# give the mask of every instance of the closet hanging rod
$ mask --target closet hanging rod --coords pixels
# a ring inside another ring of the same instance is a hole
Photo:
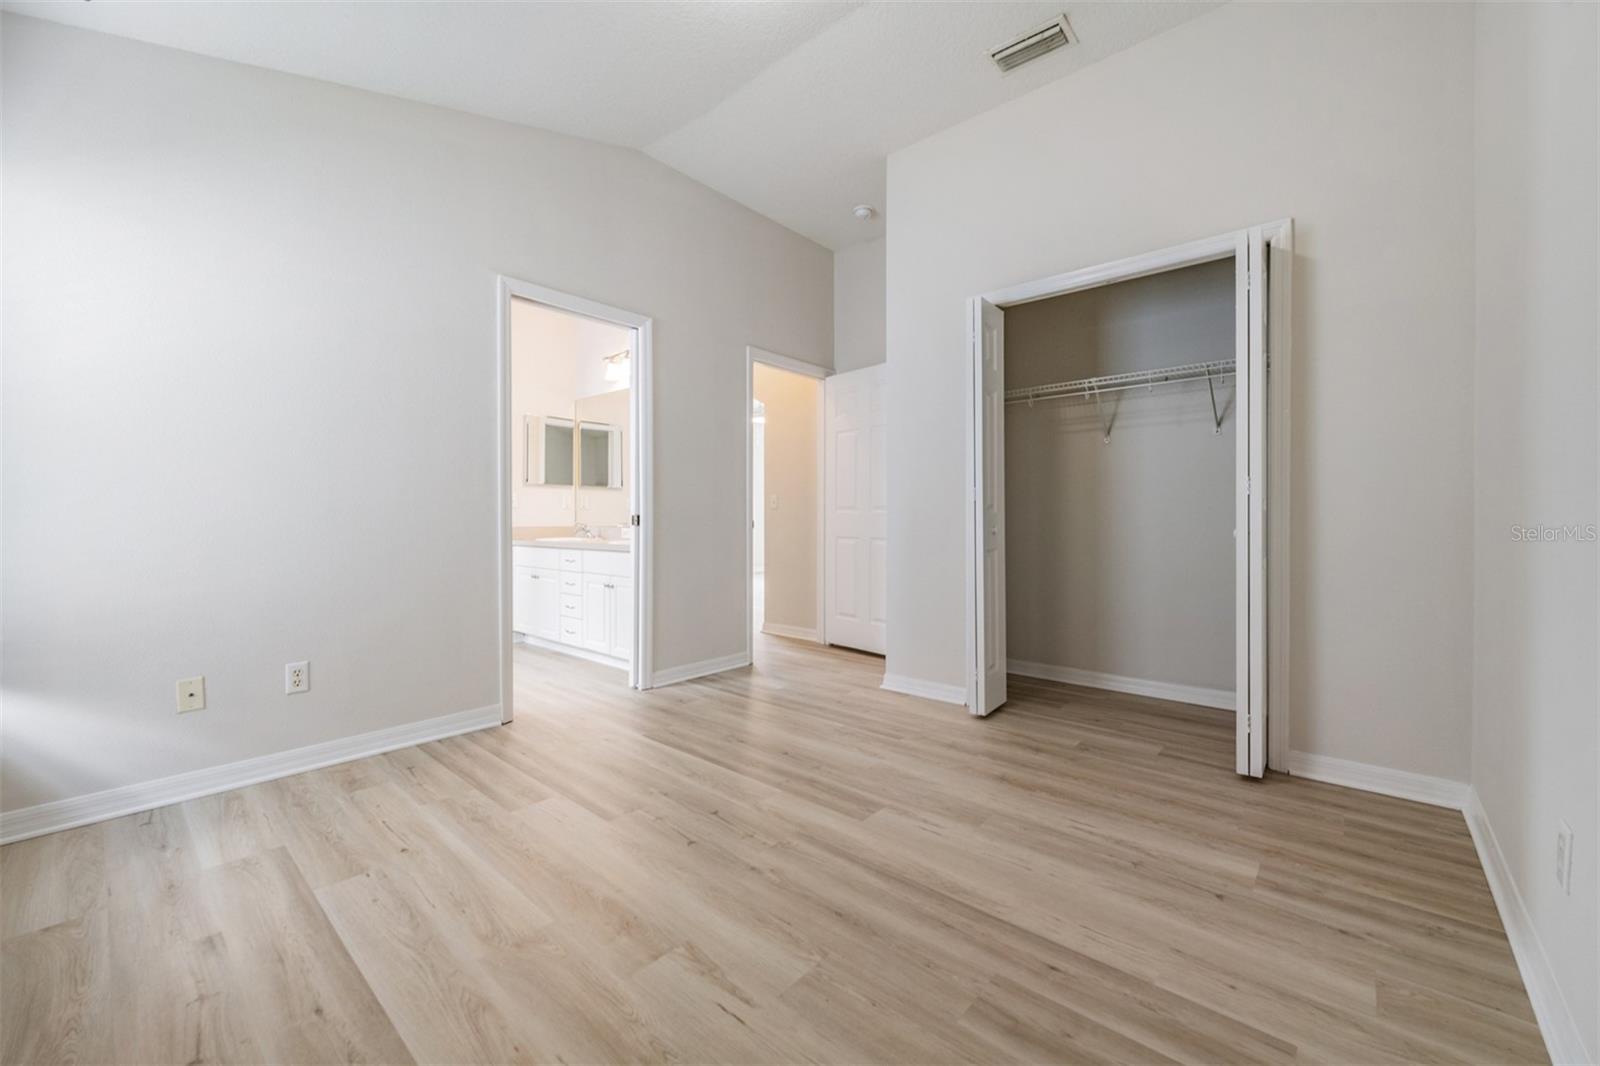
[[[1236,368],[1234,360],[1217,360],[1162,368],[1008,389],[1004,393],[1005,404],[1031,403],[1037,400],[1080,397],[1089,398],[1102,394],[1188,381],[1213,381],[1235,375]]]

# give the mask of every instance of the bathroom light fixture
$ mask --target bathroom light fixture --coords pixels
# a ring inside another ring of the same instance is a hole
[[[604,377],[606,381],[616,383],[623,383],[627,381],[629,376],[629,368],[630,354],[627,350],[605,357],[604,362]]]
[[[877,213],[875,208],[870,205],[864,203],[855,205],[852,209],[852,213],[857,220],[863,222],[867,222],[874,218]]]

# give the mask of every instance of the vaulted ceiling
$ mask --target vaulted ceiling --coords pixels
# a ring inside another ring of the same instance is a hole
[[[887,155],[900,148],[1202,13],[1211,3],[870,2],[568,2],[538,3],[179,0],[78,3],[11,0],[5,10],[638,149],[828,247],[837,249],[882,234]],[[1065,12],[1079,42],[1003,75],[987,51]],[[864,224],[850,214],[856,203],[871,204],[880,214]]]

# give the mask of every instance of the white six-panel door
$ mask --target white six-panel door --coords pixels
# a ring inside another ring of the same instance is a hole
[[[833,375],[825,379],[825,634],[828,643],[884,654],[886,643],[886,560],[887,550],[885,366],[881,365]]]

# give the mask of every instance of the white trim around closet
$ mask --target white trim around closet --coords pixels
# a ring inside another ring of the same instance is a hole
[[[1293,253],[1293,220],[1286,218],[1051,276],[973,296],[971,303],[1009,307],[1239,255],[1241,236],[1259,229],[1272,260],[1270,309],[1276,324],[1271,342],[1267,405],[1268,499],[1276,501],[1266,530],[1267,602],[1267,768],[1289,771],[1292,712],[1289,701],[1290,685],[1290,500],[1289,461],[1292,359],[1290,314]],[[968,392],[966,436],[968,490],[966,531],[966,654],[968,683],[961,701],[971,706],[975,698],[977,658],[975,589],[977,584],[978,507],[975,498],[977,433],[973,364],[964,365]]]

